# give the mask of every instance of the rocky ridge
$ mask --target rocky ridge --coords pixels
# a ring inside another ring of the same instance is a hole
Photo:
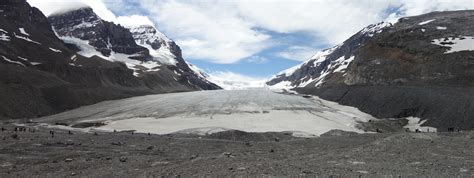
[[[471,117],[474,113],[472,91],[474,79],[474,49],[473,45],[474,11],[470,10],[458,11],[434,12],[418,16],[401,18],[396,24],[382,25],[382,28],[372,28],[380,25],[372,25],[359,32],[341,44],[317,54],[310,60],[290,70],[283,72],[271,80],[267,84],[288,87],[294,87],[299,92],[317,95],[325,99],[356,107],[379,118],[401,118],[413,116],[428,120],[423,125],[436,127],[443,131],[449,128],[474,129],[474,121]]]

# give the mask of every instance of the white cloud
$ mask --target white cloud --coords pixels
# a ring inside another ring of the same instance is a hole
[[[368,0],[352,1],[354,0],[308,1],[299,0],[293,1],[277,0],[272,2],[266,1],[253,1],[245,0],[237,3],[237,6],[246,17],[263,28],[283,33],[304,32],[310,33],[325,40],[325,43],[336,44],[341,42],[362,28],[369,24],[383,20],[383,10],[390,6],[389,1],[378,1]]]
[[[128,1],[117,0],[27,0],[32,4],[38,7],[46,14],[66,8],[71,8],[76,1],[90,5],[98,15],[104,19],[125,25],[135,25],[151,23],[150,19],[157,24],[159,29],[163,30],[177,42],[183,49],[184,56],[189,58],[205,60],[216,63],[234,63],[252,56],[277,44],[266,31],[272,31],[285,34],[294,33],[306,33],[321,39],[320,44],[334,45],[340,43],[367,25],[385,20],[396,21],[399,17],[417,15],[433,11],[469,9],[474,9],[474,3],[470,0],[329,0],[242,0],[232,1],[210,0],[139,0],[133,3],[140,4],[141,8],[132,8],[127,6]],[[307,58],[306,51],[300,49],[298,53],[291,49],[276,54],[294,60],[298,57]],[[132,9],[143,9],[145,12],[132,12],[134,13],[149,14],[149,18],[144,16],[130,14],[124,17],[117,17],[106,7],[109,6],[125,14]],[[386,10],[390,8],[398,8],[398,12],[393,14]]]
[[[471,0],[363,0],[356,1],[350,0],[264,0],[258,1],[250,0],[228,1],[207,0],[197,1],[163,0],[140,0],[141,6],[149,11],[158,24],[184,48],[184,53],[187,57],[208,59],[218,63],[233,63],[252,55],[272,46],[269,42],[270,35],[254,29],[263,29],[283,33],[305,32],[324,40],[320,42],[331,45],[340,43],[367,25],[389,19],[393,20],[405,15],[417,15],[437,10],[473,9],[473,4]],[[389,15],[387,9],[400,7],[400,13]],[[286,58],[295,59],[298,55],[282,52]],[[306,53],[300,53],[299,57],[307,57]]]
[[[277,57],[278,56],[288,59],[298,61],[304,61],[309,59],[317,50],[313,48],[304,46],[292,46],[285,50],[277,53]]]
[[[83,3],[80,1],[67,1],[47,0],[27,0],[27,1],[30,5],[38,8],[39,9],[47,16],[54,13],[57,13],[65,11],[72,10],[87,6],[87,4]]]
[[[227,90],[235,90],[253,88],[260,88],[265,87],[265,82],[270,78],[257,77],[253,77],[227,71],[216,71],[214,72],[210,72],[209,75],[208,80],[218,85]]]
[[[398,13],[393,13],[388,16],[384,21],[394,22],[398,19],[402,17],[409,16],[414,16],[435,11],[463,10],[474,9],[474,2],[471,0],[397,0],[391,0],[393,4],[400,7]]]
[[[152,21],[146,16],[137,15],[123,16],[116,16],[113,12],[109,10],[105,3],[101,0],[70,0],[66,1],[62,0],[28,0],[28,3],[33,6],[39,8],[46,16],[50,15],[54,13],[58,13],[76,9],[83,7],[87,7],[88,6],[92,8],[96,14],[104,20],[114,22],[126,26],[149,25],[153,25]]]
[[[167,34],[173,37],[176,41],[183,49],[185,56],[197,59],[202,59],[217,63],[234,63],[242,59],[253,55],[270,46],[269,41],[270,36],[254,29],[255,26],[242,18],[234,7],[232,3],[225,1],[204,1],[200,2],[192,1],[178,1],[167,0],[163,1],[140,1],[143,7],[150,7],[147,9],[159,26],[160,29],[164,29]]]
[[[152,21],[146,16],[136,15],[132,15],[130,16],[118,16],[115,21],[116,22],[124,26],[129,26],[146,25],[154,25]]]
[[[252,56],[248,58],[247,57],[246,61],[252,63],[260,64],[265,63],[269,61],[268,58],[261,56]]]

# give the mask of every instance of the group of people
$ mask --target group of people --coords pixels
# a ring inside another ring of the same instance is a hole
[[[26,131],[31,132],[35,132],[35,129],[23,127],[15,127],[14,130],[16,132],[28,132]],[[1,130],[3,132],[7,130],[6,128],[2,127]]]

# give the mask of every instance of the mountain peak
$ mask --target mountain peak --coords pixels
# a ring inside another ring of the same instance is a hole
[[[138,25],[140,26],[129,27],[125,27],[129,29],[134,36],[138,35],[139,36],[134,38],[138,39],[137,38],[141,39],[145,39],[145,38],[151,42],[158,40],[159,41],[169,42],[173,41],[171,40],[165,35],[159,31],[152,25]]]
[[[76,2],[71,5],[60,10],[56,11],[49,15],[49,17],[64,15],[70,14],[75,14],[79,13],[84,14],[93,15],[97,16],[91,7],[86,4],[78,2]]]

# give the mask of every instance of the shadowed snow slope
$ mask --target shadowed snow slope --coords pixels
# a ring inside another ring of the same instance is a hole
[[[375,118],[354,108],[343,106],[317,98],[306,98],[296,95],[289,95],[276,93],[269,90],[236,90],[230,91],[220,90],[218,91],[204,91],[153,95],[103,102],[93,105],[83,107],[48,117],[40,118],[40,122],[75,124],[83,122],[102,122],[107,124],[97,129],[104,130],[135,130],[139,132],[147,132],[159,134],[165,134],[177,132],[195,133],[204,134],[232,129],[250,132],[288,131],[307,134],[307,136],[316,136],[333,129],[360,132],[355,126],[358,122],[364,122]]]

